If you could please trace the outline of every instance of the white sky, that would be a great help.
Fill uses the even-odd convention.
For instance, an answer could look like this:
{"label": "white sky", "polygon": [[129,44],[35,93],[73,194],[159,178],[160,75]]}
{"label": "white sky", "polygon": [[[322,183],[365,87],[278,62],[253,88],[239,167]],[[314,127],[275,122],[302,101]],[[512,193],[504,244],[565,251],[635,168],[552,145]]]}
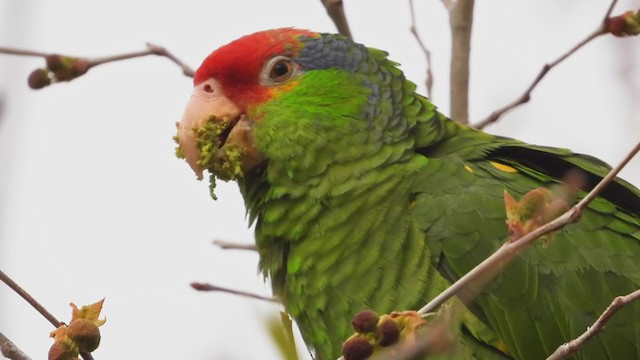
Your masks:
{"label": "white sky", "polygon": [[[191,91],[191,80],[182,76],[178,68],[164,58],[144,58],[98,67],[82,78],[35,92],[26,87],[26,78],[43,60],[0,55],[0,94],[4,104],[0,122],[0,269],[14,278],[63,321],[70,319],[69,302],[86,305],[106,296],[102,344],[95,354],[96,359],[130,358],[157,359],[278,359],[263,321],[277,313],[280,307],[224,294],[198,293],[187,285],[196,280],[268,295],[269,289],[257,274],[257,254],[222,250],[210,245],[213,239],[252,243],[253,233],[247,229],[242,200],[234,184],[220,184],[217,203],[209,199],[206,182],[197,182],[186,164],[173,157],[175,125]],[[242,35],[267,28],[293,26],[331,33],[334,29],[318,0],[230,1],[18,1],[0,0],[0,45],[86,56],[101,56],[142,49],[146,40],[166,47],[194,67],[214,49]],[[600,38],[551,73],[534,93],[531,103],[513,112],[488,131],[540,144],[568,147],[616,164],[640,137],[640,69],[640,40]],[[608,1],[584,0],[495,1],[477,2],[472,50],[471,119],[479,119],[520,95],[541,67],[591,32],[608,6]],[[346,0],[347,13],[356,41],[387,50],[423,91],[425,59],[408,31],[408,2]],[[35,359],[44,358],[52,341],[47,336],[53,327],[6,287],[0,286],[0,330]],[[435,91],[433,99],[446,114],[448,107],[449,20],[439,0],[417,1],[419,28],[434,57]],[[640,160],[636,159],[622,175],[640,185]],[[640,1],[621,1],[616,12],[640,7]]]}

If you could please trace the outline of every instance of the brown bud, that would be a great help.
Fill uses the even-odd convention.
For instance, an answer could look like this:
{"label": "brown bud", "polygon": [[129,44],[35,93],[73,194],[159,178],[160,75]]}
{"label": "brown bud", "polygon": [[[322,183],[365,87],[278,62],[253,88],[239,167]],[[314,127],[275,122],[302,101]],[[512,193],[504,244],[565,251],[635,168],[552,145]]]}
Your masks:
{"label": "brown bud", "polygon": [[632,11],[628,11],[620,15],[609,18],[606,22],[606,27],[607,31],[614,35],[619,37],[630,36],[634,36],[640,34],[640,11],[635,13]]}
{"label": "brown bud", "polygon": [[364,310],[355,315],[352,320],[352,326],[355,331],[359,333],[366,333],[375,331],[376,327],[379,317],[377,313],[371,310]]}
{"label": "brown bud", "polygon": [[398,326],[394,320],[390,319],[386,319],[379,325],[379,335],[378,344],[381,346],[388,346],[394,344],[399,338],[400,334],[400,330]]}
{"label": "brown bud", "polygon": [[29,75],[28,80],[28,86],[35,90],[43,88],[51,84],[51,80],[49,77],[48,71],[44,69],[36,69]]}
{"label": "brown bud", "polygon": [[100,332],[95,323],[89,320],[80,318],[74,320],[69,324],[67,333],[69,337],[77,344],[81,351],[93,352],[99,345],[101,337]]}
{"label": "brown bud", "polygon": [[66,347],[63,343],[57,341],[53,343],[53,344],[49,350],[48,355],[48,360],[77,360],[77,356],[78,354],[72,351]]}
{"label": "brown bud", "polygon": [[47,65],[48,68],[53,72],[55,72],[63,69],[64,67],[61,56],[56,54],[50,54],[45,57],[45,58]]}
{"label": "brown bud", "polygon": [[91,64],[87,59],[81,58],[77,58],[74,63],[73,65],[73,69],[76,77],[80,76],[84,74],[89,70],[92,65]]}
{"label": "brown bud", "polygon": [[619,37],[624,36],[624,22],[625,22],[623,18],[619,16],[617,16],[612,18],[608,19],[607,24],[608,31],[615,36]]}
{"label": "brown bud", "polygon": [[363,360],[369,357],[373,353],[374,349],[373,345],[369,341],[363,337],[358,336],[349,339],[344,343],[342,348],[343,356],[345,360]]}

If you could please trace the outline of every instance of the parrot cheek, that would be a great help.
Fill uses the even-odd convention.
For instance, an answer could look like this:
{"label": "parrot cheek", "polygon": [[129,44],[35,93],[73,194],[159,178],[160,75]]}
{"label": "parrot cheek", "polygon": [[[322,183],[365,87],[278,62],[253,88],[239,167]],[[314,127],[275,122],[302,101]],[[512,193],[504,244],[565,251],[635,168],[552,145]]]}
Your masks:
{"label": "parrot cheek", "polygon": [[220,156],[224,156],[225,148],[231,147],[233,148],[242,149],[242,165],[245,172],[252,169],[263,161],[263,157],[256,147],[253,138],[253,122],[245,115],[241,115],[239,119],[229,133],[223,147],[219,150]]}

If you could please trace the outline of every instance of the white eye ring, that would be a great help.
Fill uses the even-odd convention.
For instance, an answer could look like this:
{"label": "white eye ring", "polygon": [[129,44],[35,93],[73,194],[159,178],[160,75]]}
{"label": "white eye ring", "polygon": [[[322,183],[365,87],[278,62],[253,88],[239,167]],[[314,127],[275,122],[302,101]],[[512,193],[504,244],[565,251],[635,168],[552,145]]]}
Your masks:
{"label": "white eye ring", "polygon": [[265,65],[260,75],[261,82],[265,85],[276,85],[281,84],[295,77],[299,72],[299,66],[292,60],[288,57],[282,56],[276,56],[268,61]]}

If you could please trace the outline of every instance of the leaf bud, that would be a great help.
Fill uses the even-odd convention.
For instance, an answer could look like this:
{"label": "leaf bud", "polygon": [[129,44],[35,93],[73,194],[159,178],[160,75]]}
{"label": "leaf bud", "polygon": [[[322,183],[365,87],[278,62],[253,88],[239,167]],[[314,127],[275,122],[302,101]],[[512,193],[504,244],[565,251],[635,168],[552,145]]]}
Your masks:
{"label": "leaf bud", "polygon": [[378,344],[383,347],[391,345],[398,341],[400,334],[400,330],[398,326],[394,320],[390,319],[386,319],[379,325],[379,333]]}
{"label": "leaf bud", "polygon": [[81,351],[92,352],[98,348],[101,338],[99,329],[94,322],[83,318],[79,318],[74,320],[69,324],[67,333],[69,337],[77,344]]}
{"label": "leaf bud", "polygon": [[50,79],[48,71],[44,69],[36,69],[29,75],[28,80],[28,85],[30,88],[35,90],[43,88],[51,84],[51,79]]}
{"label": "leaf bud", "polygon": [[352,320],[352,326],[355,331],[359,333],[366,333],[375,331],[379,319],[379,315],[375,312],[371,310],[364,310],[355,315]]}
{"label": "leaf bud", "polygon": [[342,348],[343,356],[345,360],[362,360],[366,359],[373,353],[374,349],[373,345],[365,338],[360,336],[356,336],[351,338],[344,343]]}

